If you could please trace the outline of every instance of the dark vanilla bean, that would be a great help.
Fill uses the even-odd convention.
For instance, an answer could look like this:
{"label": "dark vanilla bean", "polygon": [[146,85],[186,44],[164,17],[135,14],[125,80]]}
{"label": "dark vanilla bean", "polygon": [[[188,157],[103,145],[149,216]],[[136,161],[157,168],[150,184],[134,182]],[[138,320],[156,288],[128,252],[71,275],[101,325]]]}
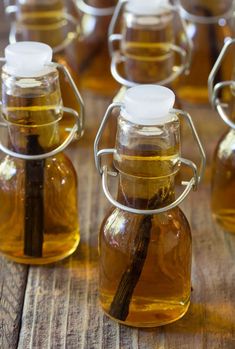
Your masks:
{"label": "dark vanilla bean", "polygon": [[[43,253],[43,245],[44,223],[44,201],[43,197],[44,177],[44,172],[45,160],[26,160],[25,165],[25,207],[24,230],[24,254],[28,256],[35,257],[42,257]],[[29,155],[33,155],[38,154],[43,152],[43,150],[39,143],[38,139],[38,135],[28,135],[27,138],[26,153]]]}
{"label": "dark vanilla bean", "polygon": [[[122,321],[125,321],[129,313],[129,308],[133,294],[135,288],[140,278],[144,265],[147,256],[148,248],[150,240],[152,224],[153,215],[147,215],[142,218],[136,235],[134,252],[132,259],[129,264],[126,270],[123,274],[120,281],[115,295],[112,302],[109,310],[109,314],[113,317]],[[162,190],[161,190],[148,201],[146,199],[147,209],[153,209],[157,207],[162,200]],[[165,198],[167,202],[168,202],[172,193],[168,191],[167,199]],[[143,199],[139,199],[142,207],[143,204]],[[137,198],[134,201],[136,205],[138,200]]]}

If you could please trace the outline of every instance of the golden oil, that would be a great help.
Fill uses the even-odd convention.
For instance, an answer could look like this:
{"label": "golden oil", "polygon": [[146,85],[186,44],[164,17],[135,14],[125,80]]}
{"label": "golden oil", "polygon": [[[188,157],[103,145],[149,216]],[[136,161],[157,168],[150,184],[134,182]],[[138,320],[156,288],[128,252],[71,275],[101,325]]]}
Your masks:
{"label": "golden oil", "polygon": [[[194,0],[192,1],[184,0],[180,0],[183,11],[183,17],[185,18],[187,27],[187,33],[193,44],[191,65],[189,75],[182,75],[174,86],[180,99],[186,102],[200,104],[209,104],[207,81],[212,68],[224,44],[225,40],[234,35],[233,30],[232,1],[228,0],[224,1]],[[230,59],[228,58],[218,73],[217,76],[218,81],[222,81],[230,79]]]}
{"label": "golden oil", "polygon": [[[191,236],[189,224],[180,208],[176,207],[167,211],[153,215],[133,214],[118,208],[112,208],[104,220],[100,232],[99,242],[100,264],[100,297],[101,305],[106,314],[117,321],[130,326],[145,327],[151,327],[158,326],[175,321],[184,315],[188,308],[190,302],[191,246]],[[180,151],[179,136],[179,122],[175,119],[165,125],[149,126],[134,125],[119,117],[114,159],[114,166],[119,170],[118,195],[118,201],[126,206],[139,209],[154,209],[163,207],[174,201],[175,194],[174,183],[174,178],[179,168],[179,155]]]}
{"label": "golden oil", "polygon": [[[60,0],[46,1],[34,1],[28,0],[23,2],[19,1],[17,5],[16,21],[15,26],[15,37],[16,41],[36,41],[45,43],[52,47],[54,51],[53,60],[58,63],[64,65],[69,71],[76,85],[79,86],[79,80],[78,75],[73,63],[74,57],[76,54],[75,42],[79,35],[77,26],[70,23],[66,16],[64,1]],[[75,97],[67,78],[60,72],[60,85],[64,106],[80,111],[80,107]],[[74,123],[74,119],[70,114],[65,113],[63,120],[60,124],[66,136]]]}
{"label": "golden oil", "polygon": [[171,47],[174,42],[173,15],[171,12],[166,10],[165,12],[160,15],[150,16],[136,16],[132,15],[132,19],[130,19],[130,14],[127,12],[124,18],[124,23],[122,33],[123,38],[122,45],[122,52],[125,57],[124,67],[126,76],[128,80],[138,83],[154,83],[168,78],[174,69],[174,55]]}
{"label": "golden oil", "polygon": [[234,198],[233,194],[235,193],[235,152],[234,148],[235,140],[235,130],[231,129],[222,137],[217,146],[214,157],[214,161],[212,171],[212,193],[211,191],[212,199],[211,197],[212,211],[213,215],[221,227],[226,231],[235,233],[235,207]]}
{"label": "golden oil", "polygon": [[[138,15],[133,8],[128,8],[128,2],[124,10],[122,20],[120,50],[123,63],[120,61],[116,70],[118,75],[123,75],[127,81],[127,87],[132,83],[139,84],[146,84],[157,83],[166,86],[171,86],[176,77],[176,72],[181,69],[180,65],[179,50],[184,51],[179,48],[176,54],[176,37],[174,28],[175,14],[172,9],[167,7],[163,9],[159,2],[159,8],[153,3],[154,7],[154,11],[151,15],[148,11]],[[120,101],[125,90],[123,86],[113,100]],[[180,109],[180,103],[177,95],[175,107]]]}
{"label": "golden oil", "polygon": [[[0,233],[0,252],[9,258],[17,262],[29,264],[43,264],[57,261],[71,254],[76,248],[80,240],[77,207],[77,178],[73,165],[66,155],[61,152],[45,159],[25,160],[2,154],[0,162],[0,198],[1,203],[0,218],[1,222]],[[58,80],[58,73],[54,71],[44,76],[28,79],[28,87],[24,86],[27,79],[15,78],[6,73],[2,74],[3,82],[2,88],[3,94],[2,109],[4,118],[7,123],[7,147],[17,153],[29,155],[36,155],[50,151],[56,148],[61,142],[59,123],[62,117],[62,104]]]}
{"label": "golden oil", "polygon": [[83,12],[80,7],[78,2],[75,1],[76,12],[81,28],[81,33],[79,39],[75,43],[75,48],[76,54],[73,58],[73,65],[79,76],[79,82],[82,90],[95,92],[100,95],[111,96],[118,90],[118,84],[113,78],[110,71],[110,58],[108,50],[108,41],[107,37],[109,24],[112,16],[112,11],[107,15],[96,15],[95,12],[99,12],[103,9],[110,9],[117,4],[117,0],[85,0],[84,3],[93,8],[93,13]]}

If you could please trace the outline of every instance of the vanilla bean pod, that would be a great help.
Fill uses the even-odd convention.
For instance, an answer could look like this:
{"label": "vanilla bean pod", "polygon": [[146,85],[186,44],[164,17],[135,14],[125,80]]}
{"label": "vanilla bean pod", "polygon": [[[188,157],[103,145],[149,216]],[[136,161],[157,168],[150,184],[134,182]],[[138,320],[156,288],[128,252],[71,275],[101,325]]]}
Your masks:
{"label": "vanilla bean pod", "polygon": [[[44,184],[44,172],[45,160],[26,160],[25,165],[25,206],[24,229],[24,254],[28,256],[35,257],[42,257],[43,251],[44,218],[44,200],[43,196]],[[38,135],[28,135],[27,138],[26,153],[29,155],[33,155],[38,154],[43,152],[43,150],[39,143],[38,139]]]}
{"label": "vanilla bean pod", "polygon": [[[141,275],[147,255],[151,232],[153,215],[145,215],[141,220],[136,236],[134,252],[131,260],[126,270],[123,274],[120,281],[115,295],[112,302],[109,310],[109,314],[113,317],[122,321],[125,321],[129,313],[129,308],[133,293]],[[147,209],[153,209],[162,202],[161,191],[150,199],[147,205]],[[141,200],[143,204],[143,199],[136,199],[135,202]]]}

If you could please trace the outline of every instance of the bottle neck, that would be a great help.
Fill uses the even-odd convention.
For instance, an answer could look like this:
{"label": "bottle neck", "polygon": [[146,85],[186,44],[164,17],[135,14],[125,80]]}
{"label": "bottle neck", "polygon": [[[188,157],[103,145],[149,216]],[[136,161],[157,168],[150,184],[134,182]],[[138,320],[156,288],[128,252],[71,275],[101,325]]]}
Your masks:
{"label": "bottle neck", "polygon": [[131,176],[126,174],[120,173],[119,176],[118,201],[127,206],[138,209],[156,209],[167,205],[173,202],[175,198],[174,181],[174,176],[170,176],[163,179],[155,178],[148,178]]}
{"label": "bottle neck", "polygon": [[171,75],[175,64],[174,55],[171,46],[174,45],[175,38],[174,33],[174,22],[173,13],[171,10],[167,10],[159,15],[137,15],[127,12],[124,13],[122,32],[122,52],[125,57],[124,67],[126,76],[128,80],[138,83],[154,83],[166,79]]}
{"label": "bottle neck", "polygon": [[121,117],[118,118],[118,125],[114,158],[114,165],[119,172],[119,180],[118,199],[124,204],[131,207],[147,209],[152,209],[164,206],[174,201],[174,179],[179,169],[180,163],[180,150],[179,127],[179,122],[177,117],[173,115],[168,123],[155,126],[142,126],[131,123]]}
{"label": "bottle neck", "polygon": [[72,31],[74,28],[71,29],[65,17],[65,11],[64,2],[60,0],[46,0],[42,1],[38,0],[34,1],[29,0],[22,2],[24,3],[19,2],[17,7],[16,22],[16,41],[35,41],[42,42],[47,44],[53,48],[57,48],[66,40],[68,33]]}
{"label": "bottle neck", "polygon": [[44,153],[54,148],[60,143],[59,126],[59,122],[62,116],[62,103],[58,79],[58,72],[55,71],[47,75],[35,78],[18,78],[11,76],[4,72],[2,75],[2,114],[8,125],[8,146],[17,152],[30,155]]}
{"label": "bottle neck", "polygon": [[97,8],[108,8],[113,7],[117,4],[117,0],[84,0],[85,3],[90,6]]}

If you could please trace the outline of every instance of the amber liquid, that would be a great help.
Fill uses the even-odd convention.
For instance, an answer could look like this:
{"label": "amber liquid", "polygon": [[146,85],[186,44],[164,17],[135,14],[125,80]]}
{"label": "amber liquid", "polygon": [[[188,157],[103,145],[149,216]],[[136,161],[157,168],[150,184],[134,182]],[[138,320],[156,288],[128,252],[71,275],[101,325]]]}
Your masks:
{"label": "amber liquid", "polygon": [[[1,204],[0,217],[1,224],[0,229],[0,252],[9,258],[17,262],[29,264],[43,264],[57,261],[71,254],[76,248],[80,240],[77,212],[77,179],[73,165],[66,155],[60,153],[45,160],[33,160],[28,162],[8,156],[2,156],[0,163],[0,200]],[[58,121],[62,116],[58,101],[60,101],[60,95],[55,85],[50,94],[37,91],[37,96],[33,94],[33,89],[26,88],[24,97],[4,95],[3,102],[3,113],[5,119],[10,122],[8,130],[8,147],[17,152],[28,154],[37,154],[33,148],[28,150],[27,145],[32,137],[36,140],[39,152],[46,152],[55,148],[60,142]],[[26,252],[26,246],[32,242],[34,250],[40,243],[33,233],[42,240],[41,255]],[[35,227],[31,227],[32,231],[26,231],[26,214],[28,222],[43,222],[43,231],[35,231]],[[25,211],[29,202],[34,202],[34,206]],[[29,187],[32,192],[31,197],[26,197],[26,192],[29,193]],[[35,194],[34,185],[40,185]],[[31,162],[31,172],[26,170]],[[40,183],[38,179],[40,175],[44,178]],[[41,206],[37,205],[40,200]],[[33,195],[37,195],[36,199]]]}
{"label": "amber liquid", "polygon": [[[146,19],[145,16],[141,16],[128,25],[124,23],[122,31],[123,38],[122,47],[122,52],[125,58],[123,69],[125,77],[130,81],[141,84],[158,83],[167,79],[178,69],[179,61],[179,57],[172,49],[172,45],[174,45],[174,22],[173,15],[170,11],[166,13]],[[176,99],[175,108],[181,108],[181,106],[176,91]],[[163,85],[172,88],[172,82],[166,83]],[[120,100],[121,94],[114,98],[116,100]]]}
{"label": "amber liquid", "polygon": [[[184,315],[188,308],[190,301],[191,238],[190,229],[186,218],[178,207],[157,215],[147,216],[132,214],[114,207],[104,220],[101,228],[99,241],[100,263],[100,302],[107,315],[122,323],[132,326],[143,327],[149,327],[158,326],[175,321]],[[169,153],[156,150],[147,156],[148,151],[140,151],[136,154],[124,149],[119,158],[115,160],[115,164],[121,172],[119,184],[118,199],[127,206],[144,209],[164,206],[174,200],[174,176],[170,175],[175,169],[178,147],[169,149]],[[123,316],[122,308],[129,293],[125,290],[130,289],[135,281],[129,305],[125,310],[127,316]],[[134,259],[137,266],[142,264],[142,268],[137,279],[133,270]],[[154,197],[155,204],[150,205]],[[141,248],[139,243],[142,239]]]}
{"label": "amber liquid", "polygon": [[212,212],[214,217],[221,227],[226,231],[230,232],[235,233],[235,203],[234,199],[235,191],[235,152],[234,148],[235,138],[235,130],[231,130],[226,133],[220,141],[218,145],[215,153],[212,180],[212,199]]}
{"label": "amber liquid", "polygon": [[[53,54],[53,59],[54,61],[63,65],[68,69],[76,85],[79,87],[79,81],[77,73],[74,68],[72,62],[73,57],[76,53],[74,46],[74,40],[68,39],[72,36],[76,36],[74,32],[75,28],[70,26],[64,15],[63,1],[57,0],[59,1],[46,2],[48,3],[32,2],[28,1],[23,4],[18,5],[17,19],[16,24],[16,41],[37,41],[45,43],[52,47],[53,49],[65,42],[64,48]],[[60,85],[64,106],[72,108],[79,112],[80,107],[74,95],[74,93],[67,79],[61,71],[60,73]],[[65,134],[67,136],[75,122],[74,117],[67,113],[65,113],[62,124],[60,124]]]}
{"label": "amber liquid", "polygon": [[44,225],[42,253],[42,257],[36,257],[25,255],[24,250],[25,237],[24,230],[25,200],[25,165],[23,161],[17,160],[11,157],[6,157],[1,160],[0,165],[1,172],[0,177],[0,200],[2,208],[0,214],[1,223],[0,234],[0,252],[10,259],[20,263],[31,264],[44,264],[54,262],[63,259],[74,252],[79,242],[80,237],[77,219],[77,205],[74,197],[76,192],[77,185],[75,172],[72,163],[63,153],[52,158],[47,159],[44,169]]}
{"label": "amber liquid", "polygon": [[170,13],[168,13],[161,16],[156,16],[156,18],[152,18],[153,23],[151,25],[144,22],[142,25],[141,18],[137,20],[129,25],[124,26],[123,31],[123,36],[122,51],[125,58],[125,72],[127,79],[139,83],[155,83],[169,77],[174,68],[174,55],[171,49],[171,46],[174,41],[172,21],[174,16]]}
{"label": "amber liquid", "polygon": [[[193,43],[192,58],[190,72],[188,75],[182,75],[179,80],[174,86],[178,93],[179,98],[186,102],[202,104],[209,104],[208,91],[208,77],[219,54],[224,44],[225,39],[229,37],[233,37],[232,25],[231,20],[225,20],[223,19],[219,22],[211,23],[198,23],[187,20],[187,32]],[[204,19],[208,18],[209,21],[212,16],[218,16],[228,10],[227,8],[218,8],[218,2],[208,1],[180,1],[185,9],[191,14],[204,17]],[[229,80],[231,75],[231,57],[228,57],[223,63],[221,68],[216,77],[217,81]]]}
{"label": "amber liquid", "polygon": [[[80,12],[81,35],[79,41],[76,42],[76,55],[75,60],[73,57],[73,65],[77,72],[78,72],[79,80],[82,89],[94,92],[101,95],[108,96],[112,96],[118,90],[118,84],[111,75],[110,68],[111,61],[108,50],[108,27],[112,16],[95,16]],[[98,9],[111,7],[117,5],[117,0],[89,0],[85,2],[89,5]]]}

